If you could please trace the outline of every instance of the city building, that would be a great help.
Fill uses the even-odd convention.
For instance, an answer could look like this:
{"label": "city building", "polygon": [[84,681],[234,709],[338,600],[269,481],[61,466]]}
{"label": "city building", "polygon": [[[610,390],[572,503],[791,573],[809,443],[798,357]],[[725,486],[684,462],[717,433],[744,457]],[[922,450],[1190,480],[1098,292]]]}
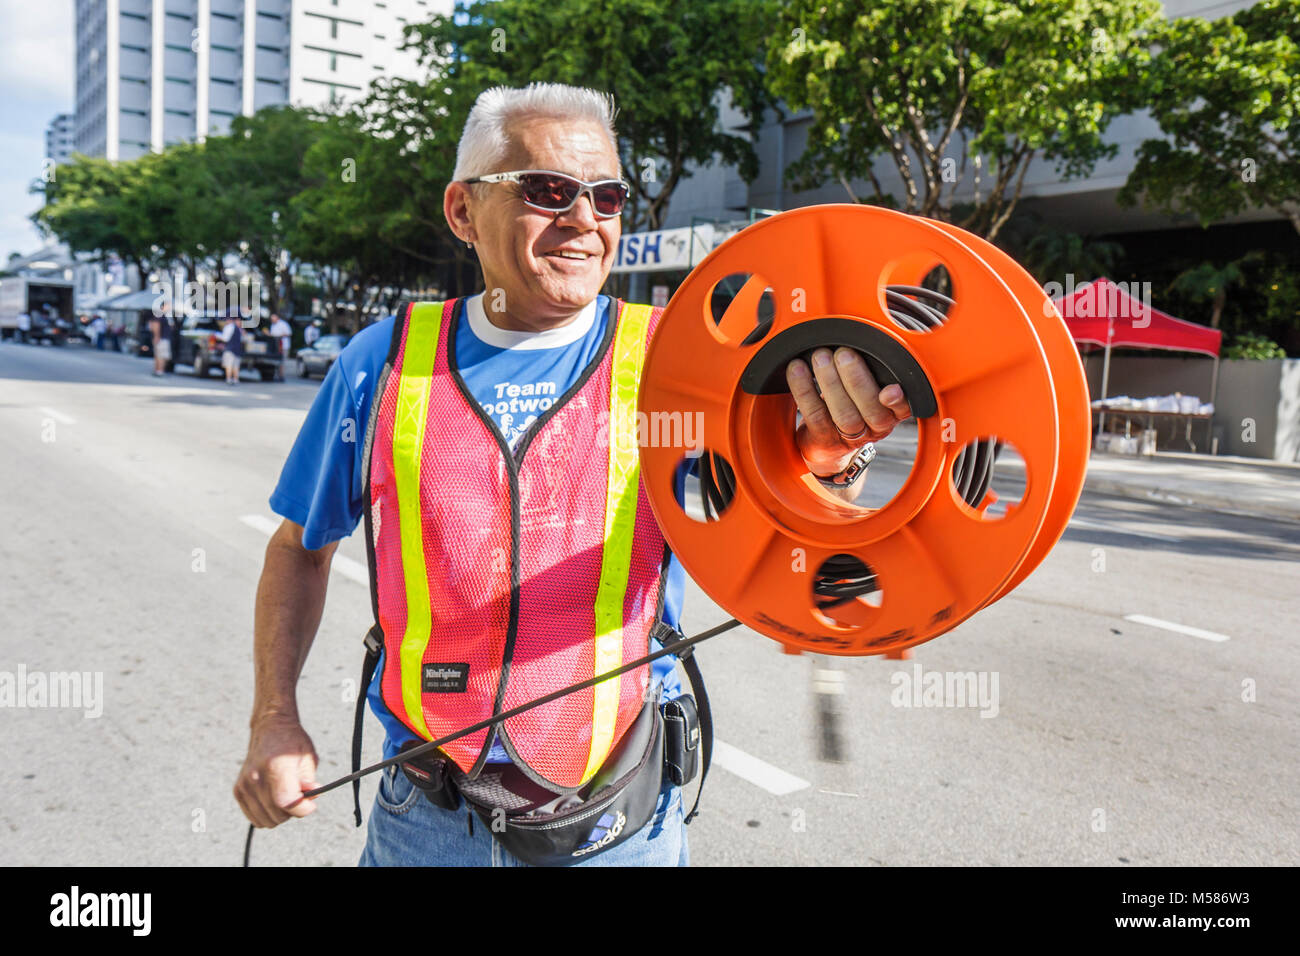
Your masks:
{"label": "city building", "polygon": [[75,150],[74,145],[74,115],[69,113],[61,113],[54,117],[47,128],[46,137],[45,158],[53,165],[66,162]]}
{"label": "city building", "polygon": [[182,141],[194,141],[225,132],[235,116],[276,104],[317,106],[361,97],[374,79],[386,76],[414,77],[417,71],[414,53],[399,51],[404,26],[451,10],[451,0],[76,0],[76,99],[74,152],[123,160]]}

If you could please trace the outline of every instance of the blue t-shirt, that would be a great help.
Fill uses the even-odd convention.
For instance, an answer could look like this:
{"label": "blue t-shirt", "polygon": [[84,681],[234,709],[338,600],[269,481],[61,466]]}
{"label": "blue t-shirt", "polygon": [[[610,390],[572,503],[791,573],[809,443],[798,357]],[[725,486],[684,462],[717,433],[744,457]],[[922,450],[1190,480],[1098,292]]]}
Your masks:
{"label": "blue t-shirt", "polygon": [[[388,353],[395,320],[389,316],[358,333],[341,352],[322,383],[286,461],[270,503],[272,511],[304,527],[303,546],[312,551],[351,534],[360,522],[364,507],[363,453],[372,397]],[[598,359],[609,318],[610,299],[601,294],[569,325],[535,334],[499,329],[487,320],[481,295],[459,301],[456,317],[456,362],[468,389],[514,448],[522,433],[572,385],[590,363]],[[380,692],[381,662],[367,691],[369,704],[385,729],[384,759],[395,756],[405,742],[417,739],[383,704]],[[663,619],[670,627],[678,628],[684,589],[684,568],[671,556],[666,574]],[[664,700],[679,697],[682,691],[674,666],[676,658],[671,654],[652,663],[652,682],[662,683]],[[489,753],[488,762],[510,762],[498,738]],[[653,640],[652,651],[661,647]]]}

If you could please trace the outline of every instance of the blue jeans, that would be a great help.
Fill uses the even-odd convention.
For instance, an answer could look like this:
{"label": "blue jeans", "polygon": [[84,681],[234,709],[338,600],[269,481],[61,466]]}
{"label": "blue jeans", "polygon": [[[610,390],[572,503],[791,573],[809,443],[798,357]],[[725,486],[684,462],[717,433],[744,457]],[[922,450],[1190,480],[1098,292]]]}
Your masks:
{"label": "blue jeans", "polygon": [[[473,812],[463,805],[455,812],[436,807],[413,785],[399,767],[394,765],[382,770],[375,802],[369,819],[366,845],[358,864],[364,866],[528,866],[499,845],[482,821],[474,816],[472,836],[467,818]],[[578,865],[599,866],[688,866],[688,856],[681,788],[665,780],[653,818],[642,829],[614,848],[599,853]]]}

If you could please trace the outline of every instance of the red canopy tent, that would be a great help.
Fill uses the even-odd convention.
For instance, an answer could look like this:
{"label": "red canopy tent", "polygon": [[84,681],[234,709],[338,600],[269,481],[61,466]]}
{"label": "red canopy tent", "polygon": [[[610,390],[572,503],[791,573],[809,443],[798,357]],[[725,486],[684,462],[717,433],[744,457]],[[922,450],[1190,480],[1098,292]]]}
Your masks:
{"label": "red canopy tent", "polygon": [[1053,300],[1076,343],[1086,352],[1088,346],[1105,348],[1101,399],[1107,394],[1111,349],[1115,346],[1195,352],[1212,356],[1215,360],[1210,401],[1215,399],[1222,332],[1167,315],[1128,293],[1125,287],[1106,278],[1099,278]]}

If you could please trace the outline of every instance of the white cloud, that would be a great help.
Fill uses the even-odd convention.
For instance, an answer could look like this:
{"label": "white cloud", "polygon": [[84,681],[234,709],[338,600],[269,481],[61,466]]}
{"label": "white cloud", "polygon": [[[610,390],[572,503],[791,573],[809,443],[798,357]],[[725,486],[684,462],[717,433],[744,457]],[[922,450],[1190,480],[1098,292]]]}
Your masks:
{"label": "white cloud", "polygon": [[75,93],[74,71],[75,41],[74,0],[34,2],[18,2],[7,0],[0,8],[0,88],[11,106],[13,94],[17,93],[20,101],[46,101],[63,104],[69,110],[73,105]]}

